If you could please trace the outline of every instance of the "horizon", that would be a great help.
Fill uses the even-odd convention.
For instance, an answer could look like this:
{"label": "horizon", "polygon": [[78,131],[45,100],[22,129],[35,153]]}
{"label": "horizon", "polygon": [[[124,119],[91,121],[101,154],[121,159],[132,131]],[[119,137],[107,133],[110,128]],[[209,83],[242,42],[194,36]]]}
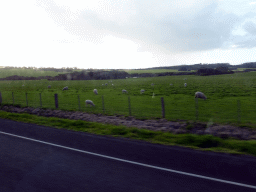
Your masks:
{"label": "horizon", "polygon": [[142,70],[147,69],[149,70],[153,68],[173,67],[189,66],[198,65],[218,65],[225,64],[233,66],[241,65],[246,64],[252,63],[256,63],[256,62],[245,62],[247,63],[242,63],[234,65],[233,65],[229,63],[205,63],[187,64],[187,65],[185,64],[169,66],[159,66],[147,68],[125,69],[117,69],[111,68],[113,69],[108,69],[90,68],[86,68],[68,67],[57,68],[51,67],[43,67],[25,66],[21,67],[15,66],[0,66],[0,68],[11,68],[32,69],[45,69],[49,68],[58,69],[65,69],[82,70]]}

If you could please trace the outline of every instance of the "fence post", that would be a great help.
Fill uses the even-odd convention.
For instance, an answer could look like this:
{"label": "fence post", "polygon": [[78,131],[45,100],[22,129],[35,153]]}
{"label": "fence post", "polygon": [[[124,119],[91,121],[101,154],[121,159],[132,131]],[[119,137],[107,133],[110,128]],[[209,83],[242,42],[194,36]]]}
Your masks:
{"label": "fence post", "polygon": [[80,102],[80,98],[78,94],[78,102],[79,112],[81,109]]}
{"label": "fence post", "polygon": [[55,94],[55,107],[58,108],[58,94]]}
{"label": "fence post", "polygon": [[40,101],[40,107],[42,107],[42,104],[41,93],[39,93]]}
{"label": "fence post", "polygon": [[165,98],[161,97],[161,101],[162,109],[162,118],[165,118],[165,110],[164,99]]}
{"label": "fence post", "polygon": [[26,104],[28,108],[28,103],[27,94],[26,92]]}
{"label": "fence post", "polygon": [[103,94],[102,96],[102,101],[103,113],[105,113],[104,98]]}
{"label": "fence post", "polygon": [[196,120],[198,120],[198,98],[195,98],[195,106],[196,112],[195,117],[196,115]]}
{"label": "fence post", "polygon": [[12,92],[13,104],[14,106],[14,93]]}
{"label": "fence post", "polygon": [[241,105],[240,100],[237,100],[237,113],[238,123],[242,122],[241,121],[241,107],[240,109]]}
{"label": "fence post", "polygon": [[131,109],[130,96],[128,96],[128,100],[129,112],[129,116],[131,116]]}
{"label": "fence post", "polygon": [[0,91],[0,105],[2,105],[2,96]]}

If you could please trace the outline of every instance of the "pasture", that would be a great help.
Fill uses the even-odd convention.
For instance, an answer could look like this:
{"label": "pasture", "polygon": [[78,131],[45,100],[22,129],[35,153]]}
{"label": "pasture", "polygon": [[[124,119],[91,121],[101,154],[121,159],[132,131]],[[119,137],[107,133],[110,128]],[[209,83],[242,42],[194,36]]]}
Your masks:
{"label": "pasture", "polygon": [[[137,74],[146,73],[158,73],[173,72],[184,72],[184,71],[179,71],[175,69],[140,69],[136,70],[132,69],[128,70],[130,69],[125,69],[127,70],[122,70],[130,74],[132,74],[139,73]],[[190,72],[196,72],[193,70],[191,71],[189,71]],[[189,72],[187,71],[186,70],[185,72]]]}
{"label": "pasture", "polygon": [[0,68],[0,78],[3,78],[16,75],[21,76],[27,77],[31,77],[48,76],[57,76],[59,74],[64,74],[66,73],[62,72],[46,71],[34,69],[24,69],[20,68],[14,69],[10,69]]}
{"label": "pasture", "polygon": [[[39,94],[41,94],[42,108],[55,108],[54,94],[58,94],[59,104],[59,109],[64,110],[79,110],[91,113],[103,113],[103,104],[102,95],[104,99],[104,113],[110,115],[129,115],[129,111],[128,96],[130,99],[131,115],[141,119],[146,119],[150,118],[157,119],[162,117],[161,101],[161,97],[164,97],[165,109],[165,118],[169,120],[178,121],[182,120],[189,121],[193,121],[197,120],[203,122],[231,124],[256,128],[256,72],[249,72],[247,73],[237,73],[229,75],[207,76],[170,76],[146,78],[133,78],[113,80],[71,81],[50,81],[46,80],[30,81],[0,81],[0,89],[3,104],[18,104],[24,107],[27,105],[26,100],[27,95],[28,106],[35,107],[40,107],[40,99]],[[201,91],[207,96],[207,100],[198,99],[198,106],[196,106],[194,95],[196,91]],[[85,107],[85,100],[91,99],[96,106],[94,107]],[[92,89],[97,89],[99,94],[95,95]],[[62,92],[64,86],[68,86],[68,90]],[[140,89],[145,89],[145,94],[140,93]],[[123,89],[127,90],[128,94],[122,93]],[[51,84],[50,90],[46,87]],[[187,87],[184,87],[184,83],[187,83]]]}

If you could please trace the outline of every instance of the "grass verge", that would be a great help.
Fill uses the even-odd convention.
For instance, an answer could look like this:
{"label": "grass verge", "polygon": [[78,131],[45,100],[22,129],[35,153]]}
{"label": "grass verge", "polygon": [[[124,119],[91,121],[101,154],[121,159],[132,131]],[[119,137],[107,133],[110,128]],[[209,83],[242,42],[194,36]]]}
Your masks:
{"label": "grass verge", "polygon": [[256,140],[251,140],[247,141],[231,139],[223,139],[209,135],[178,134],[173,134],[168,132],[154,131],[143,129],[134,128],[130,128],[123,126],[118,126],[107,124],[98,123],[92,122],[88,122],[80,120],[74,120],[64,119],[53,117],[47,117],[32,115],[24,113],[12,113],[8,112],[0,111],[0,118],[13,120],[15,121],[47,126],[57,128],[63,128],[69,130],[84,132],[101,135],[108,135],[116,137],[121,137],[133,139],[142,140],[153,143],[163,144],[164,145],[175,145],[193,148],[199,150],[221,152],[236,154],[243,154],[256,156]]}

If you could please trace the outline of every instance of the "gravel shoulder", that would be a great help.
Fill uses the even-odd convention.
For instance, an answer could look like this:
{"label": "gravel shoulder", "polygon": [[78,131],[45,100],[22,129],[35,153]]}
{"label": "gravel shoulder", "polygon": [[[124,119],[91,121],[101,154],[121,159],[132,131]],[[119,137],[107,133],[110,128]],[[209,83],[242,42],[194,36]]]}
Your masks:
{"label": "gravel shoulder", "polygon": [[1,106],[0,110],[9,112],[18,113],[25,113],[48,117],[55,117],[68,119],[79,120],[102,123],[106,124],[119,125],[123,125],[129,127],[136,127],[142,129],[146,129],[156,131],[170,132],[176,134],[182,134],[189,133],[201,135],[210,134],[222,138],[233,138],[241,140],[256,140],[256,131],[246,128],[237,127],[229,125],[208,124],[204,123],[193,123],[181,122],[177,122],[169,121],[165,119],[155,120],[140,120],[133,117],[126,117],[121,115],[113,116],[108,116],[101,114],[91,114],[83,112],[75,111],[76,112],[68,111],[54,110],[48,109],[32,108],[30,107],[22,108],[11,106]]}

